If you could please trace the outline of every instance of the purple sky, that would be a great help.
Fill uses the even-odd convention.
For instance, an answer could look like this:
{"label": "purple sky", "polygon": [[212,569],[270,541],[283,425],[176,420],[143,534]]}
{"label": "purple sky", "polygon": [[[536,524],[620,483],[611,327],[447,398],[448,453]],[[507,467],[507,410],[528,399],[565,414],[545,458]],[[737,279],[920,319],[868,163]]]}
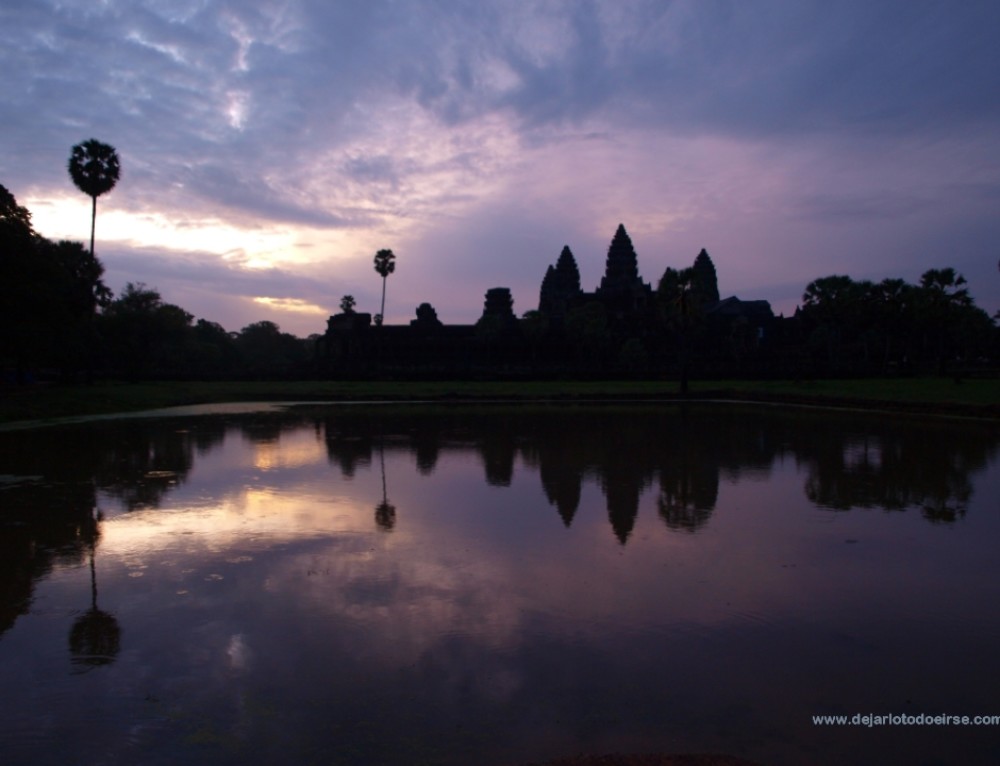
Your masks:
{"label": "purple sky", "polygon": [[540,279],[566,243],[575,253],[585,290],[597,287],[613,230],[622,221],[633,239],[642,276],[655,286],[666,267],[688,266],[703,246],[716,264],[721,294],[770,300],[776,312],[793,312],[808,281],[837,272],[872,280],[898,276],[913,282],[928,268],[953,266],[967,277],[974,299],[992,315],[1000,306],[1000,52],[1000,2],[906,0],[613,2],[229,0],[3,0],[0,17],[0,180],[31,213],[37,230],[49,238],[89,238],[89,199],[75,189],[65,169],[72,145],[92,137],[117,147],[123,168],[120,184],[98,202],[97,254],[116,293],[129,281],[155,286],[166,300],[233,330],[265,318],[300,336],[322,331],[343,294],[354,294],[360,311],[378,312],[381,284],[371,259],[380,248],[394,249],[398,267],[387,283],[387,322],[407,322],[420,302],[431,301],[445,323],[474,322],[488,287],[510,286],[518,315],[537,306]]}

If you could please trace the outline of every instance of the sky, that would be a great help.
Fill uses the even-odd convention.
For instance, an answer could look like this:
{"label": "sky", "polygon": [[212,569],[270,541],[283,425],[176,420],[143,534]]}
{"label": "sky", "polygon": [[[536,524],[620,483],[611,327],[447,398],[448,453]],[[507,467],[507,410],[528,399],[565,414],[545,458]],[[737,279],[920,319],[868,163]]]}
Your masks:
{"label": "sky", "polygon": [[666,267],[688,267],[703,247],[712,256],[722,296],[769,300],[776,313],[792,314],[810,280],[833,274],[914,282],[929,268],[954,267],[966,277],[973,298],[991,314],[1000,309],[1000,83],[1000,4],[992,0],[729,0],[424,0],[5,0],[0,7],[0,181],[31,214],[36,231],[49,238],[89,241],[90,199],[73,186],[66,167],[72,146],[92,137],[116,147],[123,170],[117,187],[98,200],[96,252],[112,291],[140,281],[191,313],[233,330],[266,319],[301,337],[322,331],[344,294],[354,295],[359,311],[379,312],[383,282],[372,266],[377,249],[393,249],[397,270],[386,280],[386,323],[408,323],[420,302],[430,302],[445,323],[472,323],[480,316],[487,288],[510,287],[517,315],[537,307],[540,281],[565,244],[575,253],[585,291],[597,288],[614,229],[623,222],[637,251],[640,275],[655,287]]}

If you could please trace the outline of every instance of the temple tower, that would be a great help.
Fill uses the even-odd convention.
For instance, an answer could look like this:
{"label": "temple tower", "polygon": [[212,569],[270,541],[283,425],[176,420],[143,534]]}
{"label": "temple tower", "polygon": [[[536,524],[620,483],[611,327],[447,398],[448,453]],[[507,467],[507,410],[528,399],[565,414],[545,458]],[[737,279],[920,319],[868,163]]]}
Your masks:
{"label": "temple tower", "polygon": [[560,320],[564,317],[568,307],[575,298],[581,294],[579,271],[574,257],[569,247],[565,245],[555,266],[549,266],[543,279],[540,291],[539,311],[554,319]]}
{"label": "temple tower", "polygon": [[620,319],[630,319],[649,305],[652,298],[652,289],[650,285],[643,282],[638,273],[637,257],[630,238],[623,225],[619,224],[608,250],[605,275],[596,291],[596,297],[602,301],[613,315]]}

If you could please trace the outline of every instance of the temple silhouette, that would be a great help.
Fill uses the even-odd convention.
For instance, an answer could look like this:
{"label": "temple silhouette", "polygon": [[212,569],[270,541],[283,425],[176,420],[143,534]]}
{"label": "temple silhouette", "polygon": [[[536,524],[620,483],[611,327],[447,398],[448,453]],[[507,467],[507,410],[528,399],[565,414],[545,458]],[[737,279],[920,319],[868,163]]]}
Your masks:
{"label": "temple silhouette", "polygon": [[604,274],[594,291],[583,291],[576,259],[568,245],[563,248],[554,264],[548,266],[541,281],[537,308],[517,318],[510,288],[497,286],[486,290],[482,315],[474,325],[448,325],[441,322],[431,304],[421,303],[409,325],[376,325],[370,313],[347,311],[329,317],[325,333],[317,341],[316,353],[320,374],[340,377],[365,376],[469,377],[609,374],[644,376],[653,373],[670,374],[676,366],[679,347],[694,340],[701,346],[700,357],[717,369],[752,366],[755,359],[763,366],[768,337],[778,324],[767,300],[744,301],[734,296],[720,299],[714,265],[704,249],[685,272],[690,284],[690,304],[675,306],[674,295],[685,295],[673,285],[680,273],[668,268],[656,289],[640,275],[637,253],[624,226],[620,223],[608,247]]}

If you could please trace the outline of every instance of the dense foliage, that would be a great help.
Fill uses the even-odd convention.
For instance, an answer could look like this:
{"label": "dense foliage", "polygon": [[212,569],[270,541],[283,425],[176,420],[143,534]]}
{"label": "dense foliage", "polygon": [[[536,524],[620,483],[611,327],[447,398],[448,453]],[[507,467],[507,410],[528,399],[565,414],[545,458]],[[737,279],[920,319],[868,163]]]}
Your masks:
{"label": "dense foliage", "polygon": [[869,281],[855,281],[844,275],[828,276],[811,282],[806,288],[794,328],[804,359],[811,366],[833,374],[869,374],[897,372],[948,374],[957,366],[963,368],[982,366],[997,358],[997,327],[985,311],[975,306],[965,287],[965,279],[950,268],[927,270],[916,285],[897,279],[887,279],[876,284]]}
{"label": "dense foliage", "polygon": [[102,282],[103,267],[79,242],[53,242],[38,235],[33,229],[28,211],[19,205],[6,188],[0,185],[0,323],[4,329],[0,336],[0,358],[4,370],[11,376],[23,380],[39,367],[50,366],[69,371],[82,371],[90,368],[97,345],[97,318],[99,309],[109,303],[111,293]]}

